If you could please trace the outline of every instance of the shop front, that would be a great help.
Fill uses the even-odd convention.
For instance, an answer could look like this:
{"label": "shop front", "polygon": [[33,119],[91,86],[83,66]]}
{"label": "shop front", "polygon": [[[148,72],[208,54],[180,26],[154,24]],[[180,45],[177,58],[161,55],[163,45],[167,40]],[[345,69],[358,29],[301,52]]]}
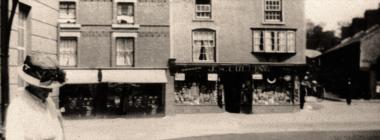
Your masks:
{"label": "shop front", "polygon": [[[72,71],[67,72],[68,76],[68,84],[60,88],[59,104],[63,115],[70,117],[91,117],[98,116],[96,117],[119,116],[159,116],[164,115],[164,106],[165,88],[167,80],[166,77],[166,72],[162,70],[104,70],[95,72],[90,70],[86,71],[81,71],[84,75],[76,81],[71,77],[78,74],[78,73],[73,74]],[[90,77],[96,76],[96,78],[92,78]]]}
{"label": "shop front", "polygon": [[174,86],[175,86],[174,99],[177,113],[201,113],[220,112],[243,113],[259,113],[290,112],[299,111],[299,102],[300,84],[296,70],[300,67],[282,66],[257,66],[253,65],[203,66],[199,66],[177,65],[177,68],[172,70],[175,79]]}

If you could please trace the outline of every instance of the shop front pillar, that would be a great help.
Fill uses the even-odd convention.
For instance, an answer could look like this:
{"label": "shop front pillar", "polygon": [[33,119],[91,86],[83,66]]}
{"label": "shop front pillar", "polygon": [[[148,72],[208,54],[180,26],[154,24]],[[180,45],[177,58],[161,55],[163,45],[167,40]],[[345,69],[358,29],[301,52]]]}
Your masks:
{"label": "shop front pillar", "polygon": [[175,110],[174,91],[175,93],[174,88],[174,76],[170,76],[169,74],[168,79],[168,80],[165,87],[166,90],[165,95],[165,114],[166,116],[170,116],[175,115]]}

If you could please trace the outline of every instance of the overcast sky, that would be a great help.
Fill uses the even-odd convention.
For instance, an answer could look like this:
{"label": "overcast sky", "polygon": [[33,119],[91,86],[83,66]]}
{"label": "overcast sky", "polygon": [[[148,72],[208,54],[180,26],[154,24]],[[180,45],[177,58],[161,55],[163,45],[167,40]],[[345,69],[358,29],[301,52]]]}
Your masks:
{"label": "overcast sky", "polygon": [[323,23],[325,24],[324,29],[329,30],[335,30],[339,29],[339,27],[338,23],[341,22],[346,22],[350,23],[351,19],[354,17],[363,17],[366,9],[377,9],[379,6],[380,0],[306,0],[305,13],[306,11],[306,18],[317,24]]}

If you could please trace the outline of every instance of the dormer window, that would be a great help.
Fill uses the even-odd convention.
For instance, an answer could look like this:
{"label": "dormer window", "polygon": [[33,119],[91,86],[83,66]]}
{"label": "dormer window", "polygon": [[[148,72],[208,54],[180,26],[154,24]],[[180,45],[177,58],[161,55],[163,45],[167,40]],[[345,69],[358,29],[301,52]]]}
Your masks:
{"label": "dormer window", "polygon": [[211,13],[212,10],[211,5],[211,0],[196,0],[195,5],[195,18],[198,19],[211,19],[212,14]]}
{"label": "dormer window", "polygon": [[75,23],[76,21],[76,3],[72,1],[62,1],[60,2],[59,15],[59,22],[62,23]]}
{"label": "dormer window", "polygon": [[134,3],[118,3],[117,6],[117,23],[120,24],[133,24],[134,22]]}

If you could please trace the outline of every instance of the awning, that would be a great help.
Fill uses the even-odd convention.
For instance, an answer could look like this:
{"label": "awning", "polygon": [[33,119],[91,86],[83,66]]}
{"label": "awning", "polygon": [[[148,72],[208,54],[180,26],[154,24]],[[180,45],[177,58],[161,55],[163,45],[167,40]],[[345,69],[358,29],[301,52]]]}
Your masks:
{"label": "awning", "polygon": [[82,83],[83,84],[98,83],[98,70],[64,70],[66,73],[66,80],[67,78],[66,84],[78,84]]}
{"label": "awning", "polygon": [[167,82],[166,71],[164,70],[102,70],[102,82],[106,82],[125,83],[165,83]]}

